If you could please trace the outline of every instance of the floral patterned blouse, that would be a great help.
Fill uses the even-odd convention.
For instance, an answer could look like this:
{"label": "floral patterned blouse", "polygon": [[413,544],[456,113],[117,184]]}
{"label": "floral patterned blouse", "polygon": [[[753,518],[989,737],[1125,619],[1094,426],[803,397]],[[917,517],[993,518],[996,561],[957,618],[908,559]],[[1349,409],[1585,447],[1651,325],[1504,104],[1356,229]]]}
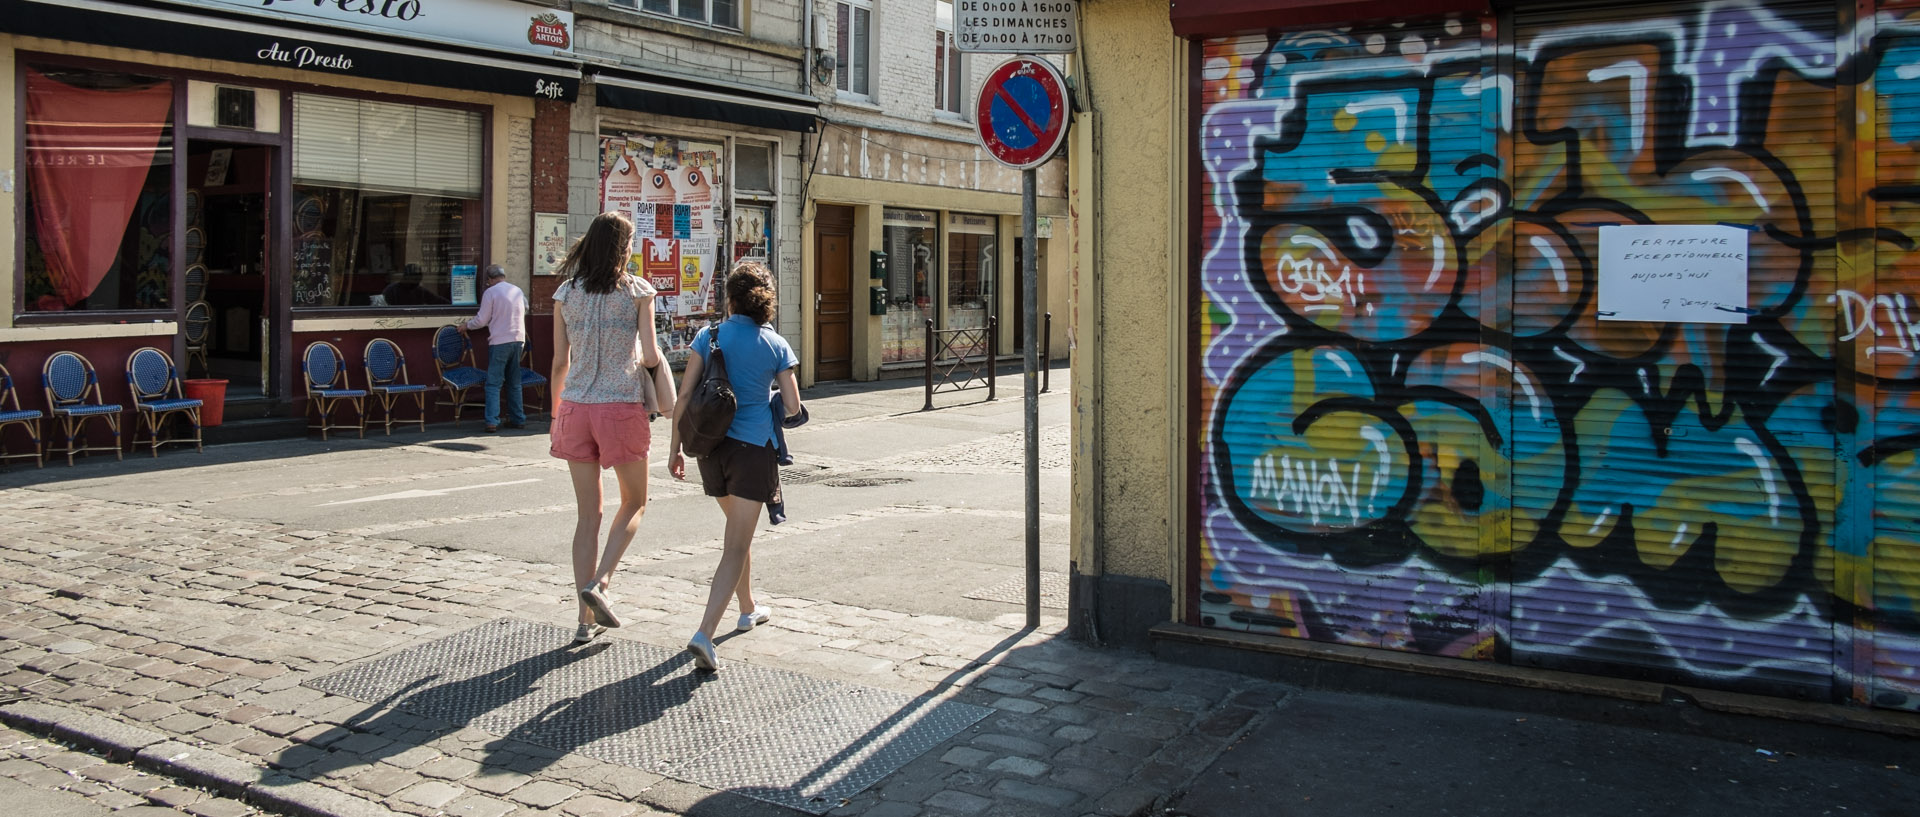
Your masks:
{"label": "floral patterned blouse", "polygon": [[[638,335],[641,299],[653,297],[657,291],[645,280],[628,274],[608,293],[587,293],[570,280],[562,284],[553,295],[563,318],[571,348],[570,363],[560,396],[563,401],[578,403],[644,403],[651,390],[651,380],[643,364]],[[653,320],[652,314],[646,314],[644,320]]]}

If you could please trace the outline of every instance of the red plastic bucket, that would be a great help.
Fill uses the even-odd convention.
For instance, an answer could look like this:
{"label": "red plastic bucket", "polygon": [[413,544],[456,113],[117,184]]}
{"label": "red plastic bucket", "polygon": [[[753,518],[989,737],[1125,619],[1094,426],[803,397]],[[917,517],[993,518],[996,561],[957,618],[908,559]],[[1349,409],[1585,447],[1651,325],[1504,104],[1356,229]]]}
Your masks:
{"label": "red plastic bucket", "polygon": [[201,415],[201,425],[205,427],[221,425],[223,419],[224,395],[229,381],[224,379],[187,379],[182,381],[182,387],[185,398],[202,400]]}

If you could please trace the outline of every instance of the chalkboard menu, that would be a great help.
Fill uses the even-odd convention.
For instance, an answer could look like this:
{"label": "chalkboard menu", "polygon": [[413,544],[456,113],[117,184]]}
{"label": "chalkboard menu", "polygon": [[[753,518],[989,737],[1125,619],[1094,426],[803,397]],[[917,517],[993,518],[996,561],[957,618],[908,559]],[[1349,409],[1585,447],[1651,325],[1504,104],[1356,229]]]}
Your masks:
{"label": "chalkboard menu", "polygon": [[332,242],[325,237],[308,237],[295,241],[293,251],[293,301],[295,306],[321,306],[330,304],[332,296]]}

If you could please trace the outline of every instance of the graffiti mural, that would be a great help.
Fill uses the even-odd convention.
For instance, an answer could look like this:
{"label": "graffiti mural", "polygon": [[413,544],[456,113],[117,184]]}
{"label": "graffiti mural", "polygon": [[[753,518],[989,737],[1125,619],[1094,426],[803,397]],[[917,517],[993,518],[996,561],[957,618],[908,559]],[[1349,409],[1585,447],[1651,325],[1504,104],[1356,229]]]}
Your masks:
{"label": "graffiti mural", "polygon": [[[1491,18],[1272,33],[1204,43],[1200,89],[1201,222],[1201,616],[1207,624],[1311,639],[1821,698],[1859,696],[1881,705],[1920,709],[1920,396],[1920,24],[1889,11],[1845,30],[1831,4],[1715,2],[1518,18],[1504,31]],[[1712,224],[1742,227],[1748,236],[1748,308],[1740,324],[1605,321],[1597,312],[1599,228],[1627,224]]]}

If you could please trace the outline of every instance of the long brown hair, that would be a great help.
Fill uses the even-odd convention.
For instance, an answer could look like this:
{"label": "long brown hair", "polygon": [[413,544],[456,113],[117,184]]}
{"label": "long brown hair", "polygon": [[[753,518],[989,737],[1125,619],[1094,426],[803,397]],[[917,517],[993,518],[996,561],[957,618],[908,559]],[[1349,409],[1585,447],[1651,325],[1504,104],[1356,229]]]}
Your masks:
{"label": "long brown hair", "polygon": [[775,297],[770,269],[758,262],[748,261],[737,264],[727,278],[725,283],[730,313],[748,317],[757,324],[767,324],[772,320],[775,303]]}
{"label": "long brown hair", "polygon": [[595,217],[584,235],[570,248],[560,268],[580,290],[590,293],[610,293],[626,274],[634,231],[633,223],[625,214],[617,211],[607,211]]}

